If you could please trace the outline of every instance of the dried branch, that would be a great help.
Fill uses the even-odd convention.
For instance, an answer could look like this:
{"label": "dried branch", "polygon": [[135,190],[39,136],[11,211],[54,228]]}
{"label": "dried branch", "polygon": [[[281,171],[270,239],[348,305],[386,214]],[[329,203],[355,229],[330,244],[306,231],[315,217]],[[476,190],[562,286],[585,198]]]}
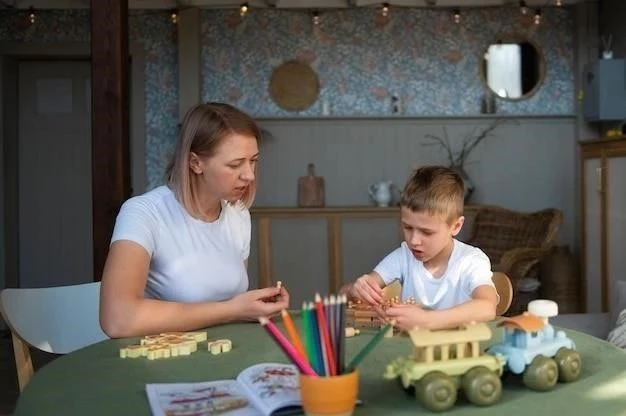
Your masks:
{"label": "dried branch", "polygon": [[[504,124],[509,120],[503,119],[496,119],[493,123],[486,128],[481,131],[478,135],[474,137],[468,136],[463,140],[463,146],[461,151],[459,155],[459,159],[458,161],[462,164],[469,155],[476,147],[481,141],[488,137],[491,137],[494,130],[498,128],[500,125]],[[471,134],[474,136],[474,133]]]}
{"label": "dried branch", "polygon": [[430,134],[425,135],[425,138],[431,141],[431,143],[426,143],[423,145],[436,145],[442,148],[446,151],[450,166],[462,167],[470,153],[486,138],[493,136],[493,132],[500,126],[514,120],[500,118],[495,120],[487,127],[477,132],[477,128],[475,128],[463,138],[461,148],[456,154],[452,149],[447,132],[446,128],[443,126],[444,135],[443,139],[437,136]]}
{"label": "dried branch", "polygon": [[430,140],[435,143],[427,143],[423,145],[431,146],[436,145],[444,149],[447,153],[448,158],[450,165],[454,164],[454,157],[449,140],[446,128],[443,126],[444,135],[444,139],[434,135],[430,134],[425,135],[425,138]]}

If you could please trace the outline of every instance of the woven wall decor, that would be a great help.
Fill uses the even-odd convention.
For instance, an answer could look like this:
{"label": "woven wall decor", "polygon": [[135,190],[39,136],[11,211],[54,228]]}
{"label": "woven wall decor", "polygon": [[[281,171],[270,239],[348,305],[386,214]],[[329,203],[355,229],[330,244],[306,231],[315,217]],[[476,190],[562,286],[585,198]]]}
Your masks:
{"label": "woven wall decor", "polygon": [[317,74],[308,64],[296,60],[292,60],[284,63],[275,68],[271,76],[269,86],[269,92],[272,99],[278,106],[287,111],[301,111],[307,109],[317,100],[319,93],[319,80]]}

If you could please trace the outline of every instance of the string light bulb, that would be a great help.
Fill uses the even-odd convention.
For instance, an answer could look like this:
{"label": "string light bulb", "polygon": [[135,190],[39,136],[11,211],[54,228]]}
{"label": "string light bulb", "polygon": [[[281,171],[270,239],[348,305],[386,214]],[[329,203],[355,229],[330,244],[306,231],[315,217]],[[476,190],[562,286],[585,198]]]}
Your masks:
{"label": "string light bulb", "polygon": [[555,4],[557,7],[561,7],[562,5],[562,0],[555,0]]}
{"label": "string light bulb", "polygon": [[247,2],[245,3],[243,3],[240,7],[240,16],[243,17],[246,15],[249,10],[249,6]]}
{"label": "string light bulb", "polygon": [[538,25],[541,23],[541,10],[536,8],[534,17],[533,19],[535,24]]}
{"label": "string light bulb", "polygon": [[178,22],[178,15],[177,10],[172,10],[170,13],[170,19],[173,24],[177,24]]}
{"label": "string light bulb", "polygon": [[33,7],[31,6],[28,11],[28,21],[31,23],[29,24],[34,24],[36,21],[36,15]]}
{"label": "string light bulb", "polygon": [[383,17],[387,17],[389,13],[389,3],[386,3],[386,2],[382,4],[381,13]]}
{"label": "string light bulb", "polygon": [[454,9],[453,12],[453,19],[456,24],[459,24],[461,20],[461,16],[460,11],[459,9]]}
{"label": "string light bulb", "polygon": [[320,21],[320,18],[319,13],[316,9],[316,11],[313,11],[312,15],[312,19],[313,25],[319,25]]}
{"label": "string light bulb", "polygon": [[528,8],[525,1],[521,0],[519,4],[520,4],[520,10],[523,15],[526,15],[528,12]]}

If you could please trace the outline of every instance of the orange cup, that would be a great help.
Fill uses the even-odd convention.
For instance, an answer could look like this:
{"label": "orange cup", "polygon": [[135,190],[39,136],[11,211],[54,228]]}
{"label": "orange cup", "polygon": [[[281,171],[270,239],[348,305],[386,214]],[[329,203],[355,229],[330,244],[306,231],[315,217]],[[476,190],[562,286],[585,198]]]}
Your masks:
{"label": "orange cup", "polygon": [[358,394],[359,374],[356,370],[350,373],[337,376],[325,377],[322,376],[314,377],[301,374],[299,378],[302,404],[306,416],[349,416],[353,414]]}

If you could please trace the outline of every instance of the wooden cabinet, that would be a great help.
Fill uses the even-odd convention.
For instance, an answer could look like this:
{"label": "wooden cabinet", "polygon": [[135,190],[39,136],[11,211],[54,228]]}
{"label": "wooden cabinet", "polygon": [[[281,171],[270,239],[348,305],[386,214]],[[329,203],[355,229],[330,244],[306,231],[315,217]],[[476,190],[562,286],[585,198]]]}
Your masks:
{"label": "wooden cabinet", "polygon": [[585,309],[589,313],[610,312],[612,302],[612,288],[616,280],[626,280],[626,206],[626,138],[599,140],[580,143],[581,169],[582,226],[583,236],[582,240],[581,267],[584,278],[583,288]]}

